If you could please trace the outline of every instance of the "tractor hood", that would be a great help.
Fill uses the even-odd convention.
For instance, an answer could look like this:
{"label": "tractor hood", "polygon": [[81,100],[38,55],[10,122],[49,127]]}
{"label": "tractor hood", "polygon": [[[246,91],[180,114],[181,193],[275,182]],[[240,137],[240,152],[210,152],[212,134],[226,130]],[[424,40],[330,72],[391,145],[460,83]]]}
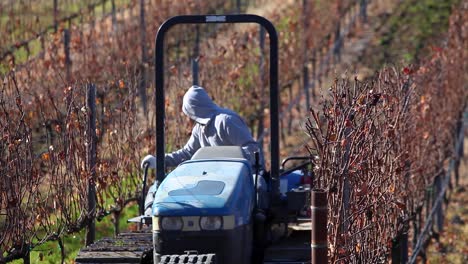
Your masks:
{"label": "tractor hood", "polygon": [[193,160],[184,162],[167,175],[159,187],[156,193],[153,205],[153,216],[197,216],[216,215],[221,216],[234,215],[238,219],[248,219],[254,204],[254,190],[252,173],[250,163],[244,159],[223,159],[215,160],[212,159],[208,160]]}

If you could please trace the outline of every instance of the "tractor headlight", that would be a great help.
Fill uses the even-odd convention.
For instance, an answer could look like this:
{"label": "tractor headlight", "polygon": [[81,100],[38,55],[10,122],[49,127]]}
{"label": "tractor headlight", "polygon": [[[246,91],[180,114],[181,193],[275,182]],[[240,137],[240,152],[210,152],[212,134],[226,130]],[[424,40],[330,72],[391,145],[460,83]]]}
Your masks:
{"label": "tractor headlight", "polygon": [[222,217],[218,216],[204,216],[200,218],[200,226],[202,230],[217,230],[221,229],[222,225]]}
{"label": "tractor headlight", "polygon": [[181,217],[163,217],[161,220],[161,227],[163,230],[176,231],[181,230],[183,227],[183,222]]}

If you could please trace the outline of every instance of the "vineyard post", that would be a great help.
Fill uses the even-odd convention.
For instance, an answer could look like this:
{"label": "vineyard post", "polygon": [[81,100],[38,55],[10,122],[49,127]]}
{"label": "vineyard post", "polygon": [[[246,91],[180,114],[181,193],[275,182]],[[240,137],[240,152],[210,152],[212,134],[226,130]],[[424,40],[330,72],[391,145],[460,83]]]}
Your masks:
{"label": "vineyard post", "polygon": [[311,81],[312,87],[311,85],[312,92],[312,96],[315,97],[315,85],[317,78],[317,52],[316,48],[313,49],[312,62],[312,83]]}
{"label": "vineyard post", "polygon": [[61,255],[61,263],[65,263],[65,255],[66,257],[65,251],[65,247],[63,241],[62,237],[61,239],[59,236],[57,240]]}
{"label": "vineyard post", "polygon": [[430,186],[426,187],[425,197],[426,209],[426,214],[425,219],[428,219],[430,213],[431,207],[431,201],[433,189],[433,186]]}
{"label": "vineyard post", "polygon": [[341,46],[343,26],[342,25],[343,19],[342,19],[346,12],[341,4],[338,7],[338,20],[335,31],[334,38],[334,44],[333,48],[334,60],[335,64],[341,60]]}
{"label": "vineyard post", "polygon": [[[23,257],[23,264],[30,264],[30,250],[29,248],[25,250],[25,255]],[[30,247],[28,246],[30,245],[24,244],[26,245],[22,245],[25,246]]]}
{"label": "vineyard post", "polygon": [[29,46],[30,42],[27,42],[25,46],[24,47],[27,54],[27,59],[29,60],[31,55],[31,51]]}
{"label": "vineyard post", "polygon": [[[464,146],[463,141],[455,152],[455,165],[454,170],[455,182],[455,186],[459,186],[459,169],[460,161],[464,154]],[[461,137],[464,135],[463,113],[462,113],[457,123],[456,128],[456,138]]]}
{"label": "vineyard post", "polygon": [[106,8],[107,0],[104,0],[101,2],[102,6],[102,19],[105,19],[106,14],[105,10]]}
{"label": "vineyard post", "polygon": [[359,7],[357,1],[351,6],[351,9],[353,13],[352,25],[353,27],[356,26],[356,22],[358,14],[358,11]]}
{"label": "vineyard post", "polygon": [[[181,32],[179,31],[175,37],[176,41],[175,43],[176,57],[175,62],[176,60],[176,64],[179,64],[180,62],[181,48],[180,50],[181,40],[182,42]],[[181,79],[181,71],[177,71],[178,73],[178,79]]]}
{"label": "vineyard post", "polygon": [[349,13],[348,11],[343,14],[343,20],[342,18],[343,22],[345,28],[347,24],[348,26],[349,17]]}
{"label": "vineyard post", "polygon": [[310,103],[309,86],[309,81],[308,70],[308,66],[306,63],[303,67],[303,86],[305,91],[306,103],[306,111],[309,111],[310,107]]}
{"label": "vineyard post", "polygon": [[336,63],[340,61],[341,61],[341,50],[340,52],[341,44],[341,40],[342,42],[341,35],[341,15],[342,17],[341,11],[338,12],[340,13],[339,16],[340,18],[338,22],[335,30],[334,37],[333,52],[335,64]]}
{"label": "vineyard post", "polygon": [[335,64],[339,63],[341,60],[341,49],[343,40],[343,36],[339,35],[337,35],[335,40],[334,43],[333,50],[334,60]]}
{"label": "vineyard post", "polygon": [[58,0],[54,0],[53,3],[53,9],[54,11],[53,10],[54,19],[53,17],[54,21],[54,31],[57,32],[58,30]]}
{"label": "vineyard post", "polygon": [[367,22],[367,9],[368,1],[366,0],[360,0],[360,14],[361,22],[364,24],[368,23]]}
{"label": "vineyard post", "polygon": [[416,209],[415,216],[413,222],[413,241],[412,239],[413,250],[414,250],[417,243],[417,241],[422,224],[422,215],[421,217],[422,210],[422,206],[418,206]]}
{"label": "vineyard post", "polygon": [[303,37],[304,39],[302,43],[303,45],[302,49],[304,62],[303,61],[304,66],[307,62],[308,56],[307,57],[308,44],[307,46],[308,40],[308,13],[309,15],[308,9],[307,0],[303,0],[302,3],[302,14]]}
{"label": "vineyard post", "polygon": [[[285,131],[285,126],[284,124],[285,120],[284,115],[284,111],[283,109],[282,111],[280,107],[280,115],[279,121],[280,131],[280,142],[285,142],[285,136],[286,138]],[[287,87],[281,87],[282,89]],[[280,89],[280,95],[282,91]],[[280,101],[281,103],[281,98]]]}
{"label": "vineyard post", "polygon": [[323,73],[323,45],[321,45],[319,46],[318,61],[318,71],[317,76],[318,74],[319,88],[320,88],[322,83]]}
{"label": "vineyard post", "polygon": [[193,58],[197,58],[199,56],[200,44],[200,26],[198,25],[196,25],[195,32],[195,40],[193,52]]}
{"label": "vineyard post", "polygon": [[196,24],[195,29],[195,40],[192,57],[192,77],[193,85],[198,85],[200,84],[199,79],[199,61],[198,59],[200,46],[199,48],[200,42],[200,26]]}
{"label": "vineyard post", "polygon": [[[184,44],[187,43],[191,40],[189,40],[187,34],[183,34],[182,32],[182,38],[180,39],[181,41],[182,42],[178,43],[179,48],[181,48],[181,52],[182,51],[186,52],[185,56],[182,52],[181,54],[183,58],[188,58],[190,61],[190,58],[192,58],[191,52],[189,48],[187,47],[188,48],[184,48],[190,44]],[[180,79],[180,75],[179,73],[179,77]]]}
{"label": "vineyard post", "polygon": [[[436,202],[439,190],[437,188],[437,177],[439,176],[436,176],[433,181],[431,187],[430,199],[431,199],[430,205],[430,209],[428,213],[428,217],[430,217],[431,225],[431,230],[433,230],[435,223],[437,211],[437,204]],[[436,207],[435,214],[431,214],[431,211],[435,209],[433,208]]]}
{"label": "vineyard post", "polygon": [[407,263],[408,259],[408,232],[404,232],[400,234],[397,237],[392,240],[392,247],[391,249],[392,263]]}
{"label": "vineyard post", "polygon": [[[435,222],[437,229],[438,232],[441,233],[443,229],[443,225],[444,217],[443,212],[442,203],[438,203],[434,206],[436,206],[436,211]],[[435,189],[436,189],[435,193],[434,194],[436,198],[443,190],[442,185],[442,180],[444,174],[446,174],[442,172],[442,173],[436,176],[434,180]]]}
{"label": "vineyard post", "polygon": [[47,137],[46,138],[47,144],[53,145],[54,144],[54,140],[55,138],[51,122],[48,121],[43,124],[45,124],[45,128]]}
{"label": "vineyard post", "polygon": [[112,20],[113,30],[116,31],[117,22],[116,15],[116,9],[115,0],[111,0],[111,10],[112,16],[111,14]]}
{"label": "vineyard post", "polygon": [[70,33],[69,29],[64,29],[63,33],[64,47],[65,59],[66,75],[66,79],[67,83],[70,83],[71,71],[70,67],[71,68],[70,49]]}
{"label": "vineyard post", "polygon": [[[283,128],[285,127],[284,124],[284,118],[280,118],[280,127],[281,127],[280,131],[281,135],[280,135],[281,137],[280,138],[281,142],[285,142],[285,138],[286,136]],[[281,117],[283,117],[282,114]]]}
{"label": "vineyard post", "polygon": [[112,212],[112,220],[111,220],[114,226],[114,235],[115,237],[119,235],[120,233],[120,229],[119,225],[121,213],[122,211],[122,207],[119,206],[119,209]]}
{"label": "vineyard post", "polygon": [[324,52],[323,57],[324,57],[323,61],[324,65],[323,74],[324,72],[324,77],[327,78],[328,76],[329,66],[330,60],[329,62],[330,57],[329,56],[330,52],[332,49],[330,44],[332,40],[332,34],[328,34],[325,40]]}
{"label": "vineyard post", "polygon": [[87,84],[87,111],[88,115],[87,144],[87,169],[89,173],[88,188],[88,222],[86,234],[86,245],[89,245],[93,243],[95,238],[95,223],[96,201],[96,194],[95,185],[96,173],[95,169],[96,165],[96,88],[94,84]]}
{"label": "vineyard post", "polygon": [[140,39],[141,47],[141,57],[140,74],[141,74],[140,78],[139,91],[143,109],[145,116],[147,116],[147,107],[146,88],[147,84],[146,69],[146,65],[148,61],[147,49],[146,40],[146,34],[145,11],[145,0],[140,0],[140,33],[141,41]]}
{"label": "vineyard post", "polygon": [[45,53],[45,40],[43,35],[41,35],[37,38],[39,38],[41,49],[40,47],[39,57],[41,60],[44,59]]}
{"label": "vineyard post", "polygon": [[[301,108],[300,99],[302,97],[300,97],[295,101],[296,109],[297,113],[300,113],[301,112]],[[299,86],[299,90],[300,88],[300,77],[298,80],[299,84],[298,84]]]}
{"label": "vineyard post", "polygon": [[353,4],[351,4],[349,8],[350,18],[351,19],[350,22],[350,27],[351,29],[354,25],[355,19],[355,11],[354,9],[355,5]]}
{"label": "vineyard post", "polygon": [[199,85],[199,71],[198,58],[193,58],[192,61],[192,79],[193,85]]}
{"label": "vineyard post", "polygon": [[[200,49],[200,25],[196,24],[195,27],[195,36],[193,48],[192,53],[192,58],[193,60],[199,57]],[[201,10],[202,8],[201,6],[198,2],[197,6],[198,12],[200,13],[203,11]],[[197,73],[197,84],[198,82],[198,72]],[[189,51],[191,50],[187,49],[188,52],[191,52]],[[223,8],[224,10],[224,6],[223,4]],[[206,26],[205,28],[207,28]],[[196,69],[198,70],[198,68]]]}
{"label": "vineyard post", "polygon": [[[461,114],[460,121],[460,127],[459,136],[461,137],[464,135],[465,131],[465,124],[464,120],[468,120],[468,110]],[[459,140],[463,141],[460,143],[459,156],[458,155],[459,159],[460,159],[464,157],[464,147],[463,140],[464,142],[464,137]]]}
{"label": "vineyard post", "polygon": [[236,0],[236,9],[238,14],[242,13],[241,12],[241,0]]}
{"label": "vineyard post", "polygon": [[92,5],[88,5],[88,11],[91,18],[90,25],[91,23],[91,29],[93,30],[95,29],[95,25],[96,21],[94,20],[96,20],[95,9]]}
{"label": "vineyard post", "polygon": [[409,254],[408,253],[408,229],[409,229],[407,224],[405,224],[405,228],[404,232],[401,237],[401,241],[400,244],[402,245],[401,248],[401,255],[402,263],[407,263]]}
{"label": "vineyard post", "polygon": [[327,192],[319,189],[311,190],[311,225],[312,223],[311,232],[311,263],[314,264],[324,263],[328,263],[327,252],[328,252],[327,233],[327,217],[328,209]]}
{"label": "vineyard post", "polygon": [[[84,34],[83,30],[79,30],[80,40],[80,42],[83,42],[84,38]],[[84,23],[84,14],[82,13],[80,14],[79,23],[82,24]]]}
{"label": "vineyard post", "polygon": [[328,77],[330,72],[330,47],[329,42],[330,44],[331,38],[332,38],[330,34],[329,34],[326,41],[325,54],[325,77]]}

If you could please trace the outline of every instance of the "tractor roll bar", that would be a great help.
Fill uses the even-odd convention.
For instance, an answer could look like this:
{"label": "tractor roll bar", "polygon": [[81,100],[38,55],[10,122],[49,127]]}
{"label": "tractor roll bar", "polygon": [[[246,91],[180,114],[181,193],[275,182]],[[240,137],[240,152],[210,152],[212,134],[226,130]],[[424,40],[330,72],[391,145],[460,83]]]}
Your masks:
{"label": "tractor roll bar", "polygon": [[276,30],[273,24],[268,20],[261,16],[248,14],[235,14],[233,15],[188,15],[171,17],[162,24],[158,30],[155,41],[155,54],[154,58],[155,68],[155,90],[156,94],[155,98],[156,108],[156,181],[160,183],[165,178],[165,163],[164,165],[165,143],[164,131],[165,125],[165,106],[164,83],[164,41],[165,33],[173,26],[179,24],[200,24],[223,23],[258,23],[268,31],[270,42],[270,130],[271,142],[270,146],[271,160],[271,167],[270,171],[272,179],[278,179],[279,175],[279,123],[278,104],[279,100],[278,89],[278,39]]}

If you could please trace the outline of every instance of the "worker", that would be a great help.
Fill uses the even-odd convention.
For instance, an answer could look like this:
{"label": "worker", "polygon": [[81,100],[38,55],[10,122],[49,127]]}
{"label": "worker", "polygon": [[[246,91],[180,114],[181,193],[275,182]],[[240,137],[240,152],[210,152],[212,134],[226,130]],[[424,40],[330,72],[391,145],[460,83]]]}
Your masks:
{"label": "worker", "polygon": [[[219,107],[209,96],[203,87],[193,85],[188,90],[183,97],[182,112],[195,122],[190,138],[183,148],[170,153],[165,153],[165,164],[169,167],[174,167],[187,160],[191,159],[197,150],[203,147],[216,146],[241,146],[246,158],[252,165],[255,165],[255,152],[261,153],[258,143],[254,140],[248,127],[244,121],[238,114],[231,110]],[[264,178],[260,175],[257,184],[259,208],[266,208],[266,184]],[[145,202],[145,215],[150,215],[153,198],[156,189],[150,190]],[[156,168],[156,158],[151,155],[147,155],[141,162],[142,169],[147,162],[149,168]],[[260,167],[263,168],[264,160],[262,155],[260,155]]]}

